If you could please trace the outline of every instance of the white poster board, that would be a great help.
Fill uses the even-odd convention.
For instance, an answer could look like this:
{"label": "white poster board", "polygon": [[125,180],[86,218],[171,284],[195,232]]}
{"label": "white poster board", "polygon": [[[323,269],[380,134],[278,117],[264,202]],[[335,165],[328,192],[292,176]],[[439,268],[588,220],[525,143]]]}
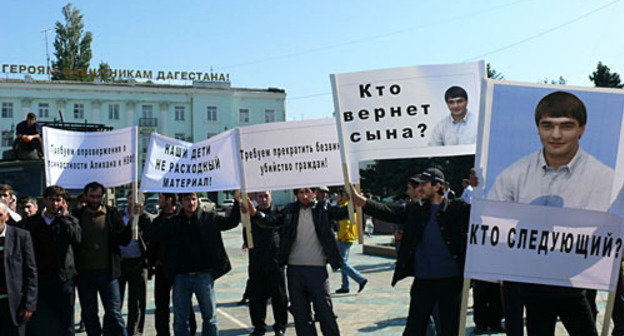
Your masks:
{"label": "white poster board", "polygon": [[501,280],[603,290],[614,290],[617,283],[619,264],[622,252],[623,219],[617,215],[594,211],[558,208],[476,199],[472,203],[470,224],[468,231],[468,251],[465,267],[465,277],[469,278],[493,281]]}
{"label": "white poster board", "polygon": [[[621,90],[483,80],[481,119],[483,126],[479,128],[476,161],[479,183],[473,198],[471,225],[499,225],[501,241],[509,238],[509,231],[515,227],[517,236],[524,228],[527,242],[537,249],[525,248],[506,249],[506,243],[496,248],[474,243],[470,236],[467,252],[466,277],[488,280],[505,280],[585,288],[612,289],[617,278],[622,241],[621,219],[608,213],[621,214],[623,202],[613,202],[621,188],[623,178],[624,94]],[[541,243],[549,245],[548,253],[537,253],[545,252]],[[560,235],[555,243],[557,231]]]}
{"label": "white poster board", "polygon": [[107,132],[79,132],[63,130],[47,127],[43,127],[43,134],[45,159],[46,185],[57,185],[71,189],[81,189],[90,182],[96,181],[107,187],[113,187],[127,184],[133,181],[134,166],[136,162],[134,150],[137,128],[133,127]]}
{"label": "white poster board", "polygon": [[164,192],[169,193],[202,192],[236,189],[240,188],[239,166],[236,156],[237,151],[235,130],[231,130],[194,144],[152,133],[141,181],[140,189],[145,192]]}
{"label": "white poster board", "polygon": [[[282,122],[254,125],[240,128],[240,156],[245,176],[246,192],[254,192],[268,190],[291,189],[303,187],[328,186],[345,185],[341,169],[340,147],[337,136],[335,118],[313,120]],[[356,170],[352,175],[352,179],[358,175]]]}
{"label": "white poster board", "polygon": [[[483,61],[469,63],[405,67],[331,75],[334,99],[334,105],[337,109],[336,118],[343,136],[347,153],[351,162],[356,162],[368,160],[474,154],[478,121],[478,113],[480,94],[480,79],[485,76],[485,65]],[[467,104],[463,110],[465,114],[459,121],[454,122],[444,94],[448,91],[455,91],[454,87],[458,87],[466,93]]]}

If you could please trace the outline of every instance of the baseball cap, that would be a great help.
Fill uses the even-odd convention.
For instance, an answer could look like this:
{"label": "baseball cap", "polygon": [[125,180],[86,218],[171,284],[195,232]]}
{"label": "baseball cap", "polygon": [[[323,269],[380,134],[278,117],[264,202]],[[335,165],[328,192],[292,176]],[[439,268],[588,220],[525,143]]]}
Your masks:
{"label": "baseball cap", "polygon": [[428,168],[420,174],[421,175],[415,178],[412,178],[412,180],[419,183],[424,182],[433,182],[444,183],[445,181],[444,175],[442,171],[440,169],[431,167],[432,168]]}

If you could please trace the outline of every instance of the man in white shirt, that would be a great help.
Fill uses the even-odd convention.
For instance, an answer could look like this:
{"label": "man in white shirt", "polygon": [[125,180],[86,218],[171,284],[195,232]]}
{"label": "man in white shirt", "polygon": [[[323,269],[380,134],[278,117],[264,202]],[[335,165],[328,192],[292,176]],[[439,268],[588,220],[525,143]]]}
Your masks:
{"label": "man in white shirt", "polygon": [[[535,120],[543,148],[519,160],[507,168],[497,177],[488,197],[495,200],[549,206],[587,209],[601,211],[606,211],[610,204],[610,193],[614,171],[580,148],[579,141],[584,132],[587,119],[586,109],[582,101],[571,93],[559,91],[545,96],[538,104],[535,111]],[[529,335],[554,335],[555,324],[558,315],[571,335],[597,335],[595,323],[582,289],[535,285],[523,285],[526,290],[527,326]]]}
{"label": "man in white shirt", "polygon": [[473,190],[473,188],[470,184],[469,180],[467,179],[463,179],[462,181],[462,185],[464,188],[461,197],[466,203],[470,203],[471,201],[472,194]]}
{"label": "man in white shirt", "polygon": [[468,99],[466,91],[462,88],[457,86],[451,86],[445,93],[445,100],[451,114],[439,121],[434,128],[428,146],[445,146],[469,144],[473,144],[476,142],[477,120],[477,116],[473,113],[467,110]]}

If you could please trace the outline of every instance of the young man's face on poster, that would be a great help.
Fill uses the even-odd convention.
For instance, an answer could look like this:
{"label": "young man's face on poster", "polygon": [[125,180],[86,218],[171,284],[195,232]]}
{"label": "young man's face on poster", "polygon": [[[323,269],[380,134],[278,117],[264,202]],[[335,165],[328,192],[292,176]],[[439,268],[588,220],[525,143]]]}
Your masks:
{"label": "young man's face on poster", "polygon": [[538,133],[544,149],[546,157],[559,157],[557,158],[571,157],[575,154],[579,146],[579,140],[585,131],[585,126],[581,127],[578,120],[568,117],[551,117],[547,115],[540,119],[538,126]]}
{"label": "young man's face on poster", "polygon": [[467,108],[468,100],[462,97],[458,97],[454,98],[449,98],[446,102],[452,116],[456,118],[461,118],[466,114]]}

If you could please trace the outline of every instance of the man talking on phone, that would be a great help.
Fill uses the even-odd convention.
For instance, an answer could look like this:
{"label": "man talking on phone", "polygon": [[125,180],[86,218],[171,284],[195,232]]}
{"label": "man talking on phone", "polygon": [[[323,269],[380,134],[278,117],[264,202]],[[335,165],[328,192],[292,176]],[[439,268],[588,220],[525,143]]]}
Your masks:
{"label": "man talking on phone", "polygon": [[53,185],[46,188],[43,194],[43,201],[45,208],[37,215],[31,216],[21,221],[18,225],[29,231],[32,238],[38,275],[38,297],[37,310],[32,317],[27,327],[29,335],[74,335],[74,310],[75,294],[73,278],[77,274],[74,262],[74,250],[81,240],[81,229],[76,218],[69,214],[69,195],[63,187]]}

